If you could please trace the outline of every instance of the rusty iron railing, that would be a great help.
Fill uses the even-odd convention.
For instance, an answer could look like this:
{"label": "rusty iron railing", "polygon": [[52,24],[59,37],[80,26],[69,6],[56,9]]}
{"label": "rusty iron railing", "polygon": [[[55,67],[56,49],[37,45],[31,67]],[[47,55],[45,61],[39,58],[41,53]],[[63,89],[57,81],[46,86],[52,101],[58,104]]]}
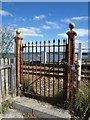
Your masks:
{"label": "rusty iron railing", "polygon": [[[35,94],[46,96],[50,97],[55,95],[56,91],[59,93],[61,88],[62,89],[63,89],[63,84],[62,86],[60,85],[62,81],[62,85],[63,83],[63,64],[61,63],[64,59],[65,61],[65,56],[66,52],[64,51],[63,53],[63,47],[67,46],[65,44],[60,45],[60,40],[56,41],[57,42],[56,44],[54,39],[52,42],[48,41],[49,42],[44,41],[44,43],[41,43],[41,40],[38,44],[38,42],[34,43],[28,43],[28,45],[22,45],[21,66],[21,71],[22,80],[21,81],[23,85],[23,88],[24,92],[30,92],[32,93],[31,89],[33,88]],[[66,40],[62,41],[65,42],[65,41]],[[61,52],[60,50],[61,48]]]}

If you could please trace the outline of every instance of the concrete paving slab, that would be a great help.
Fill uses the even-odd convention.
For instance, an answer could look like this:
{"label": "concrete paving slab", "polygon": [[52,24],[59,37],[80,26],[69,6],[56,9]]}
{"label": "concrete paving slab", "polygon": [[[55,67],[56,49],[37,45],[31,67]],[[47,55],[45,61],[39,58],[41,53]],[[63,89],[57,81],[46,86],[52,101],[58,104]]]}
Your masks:
{"label": "concrete paving slab", "polygon": [[[16,107],[16,109],[20,109],[19,108],[24,111],[28,112],[32,112],[33,110],[34,113],[39,115],[40,113],[41,115],[40,114],[41,117],[45,116],[47,113],[47,118],[54,118],[52,117],[57,118],[62,118],[62,120],[65,120],[63,119],[68,120],[69,120],[71,116],[72,115],[70,115],[68,110],[64,110],[64,109],[57,108],[53,106],[48,103],[43,102],[30,98],[22,97],[18,97],[14,99],[15,102],[13,104],[14,107]],[[42,115],[43,113],[43,116]]]}

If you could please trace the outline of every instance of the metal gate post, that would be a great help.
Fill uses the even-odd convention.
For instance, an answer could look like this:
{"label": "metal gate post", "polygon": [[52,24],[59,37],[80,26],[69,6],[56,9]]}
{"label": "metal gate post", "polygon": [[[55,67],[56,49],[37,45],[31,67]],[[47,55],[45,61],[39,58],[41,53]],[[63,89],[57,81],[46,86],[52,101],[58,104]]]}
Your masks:
{"label": "metal gate post", "polygon": [[[67,71],[67,67],[65,63],[64,66],[62,67],[64,67],[63,80],[63,97],[65,101],[67,98],[67,73],[66,75]],[[65,45],[65,46],[63,50],[63,52],[66,52],[64,53],[65,55],[64,59],[66,63],[67,61],[67,47],[68,45],[66,40],[64,40],[63,45]]]}
{"label": "metal gate post", "polygon": [[21,47],[22,39],[24,39],[20,37],[20,32],[18,29],[16,32],[16,36],[14,38],[15,42],[15,46],[13,47],[15,47],[14,51],[15,49],[14,53],[15,51],[16,63],[16,80],[17,84],[16,82],[17,88],[17,93],[19,96],[20,90],[20,86],[21,74],[21,70],[20,72],[21,68],[21,63],[20,65],[21,61]]}
{"label": "metal gate post", "polygon": [[71,65],[69,66],[68,66],[67,81],[67,102],[71,104],[72,104],[73,97],[74,93],[73,95],[74,91],[74,72],[75,71],[71,70],[70,66],[74,65],[75,60],[74,56],[75,58],[75,36],[78,34],[72,29],[75,27],[74,23],[70,23],[69,25],[70,31],[69,30],[66,34],[68,35],[68,58],[67,59],[68,65]]}
{"label": "metal gate post", "polygon": [[[67,84],[68,80],[67,82],[68,74],[68,67],[65,63],[64,65],[64,71],[63,78],[64,76],[63,81],[64,79],[63,84],[63,92],[64,94],[63,93],[64,100],[67,100]],[[66,50],[65,57],[65,61],[67,64],[68,60],[68,44],[66,44],[66,48],[65,52]]]}

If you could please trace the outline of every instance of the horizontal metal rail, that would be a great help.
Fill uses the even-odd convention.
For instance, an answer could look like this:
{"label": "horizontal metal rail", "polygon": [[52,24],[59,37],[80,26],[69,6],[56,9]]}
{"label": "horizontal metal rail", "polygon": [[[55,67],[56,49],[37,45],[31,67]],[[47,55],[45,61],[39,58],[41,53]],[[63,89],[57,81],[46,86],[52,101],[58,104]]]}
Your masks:
{"label": "horizontal metal rail", "polygon": [[[50,74],[46,73],[42,73],[38,72],[37,75],[37,76],[41,76],[39,75],[48,77],[49,76],[59,78],[63,78],[63,75],[59,75],[55,74],[53,76],[53,73]],[[32,75],[32,72],[24,71],[23,70],[23,74],[25,74],[25,75],[29,73],[30,74]],[[33,75],[36,75],[36,72],[33,72]]]}
{"label": "horizontal metal rail", "polygon": [[[37,68],[33,68],[34,73],[37,69],[37,73],[38,71],[45,72],[43,71],[48,72],[49,70],[50,73],[53,72],[52,68],[50,71],[49,68],[44,70],[44,68],[40,69],[40,68],[35,69]],[[23,70],[27,70],[32,71],[32,68],[28,68],[27,66],[27,68],[23,67]],[[56,70],[54,70],[54,73],[58,73],[58,69]],[[63,70],[59,70],[59,73],[63,73]]]}
{"label": "horizontal metal rail", "polygon": [[[27,63],[23,63],[23,65],[29,66],[27,65],[33,66],[37,65],[38,66],[44,67],[44,64],[43,63],[39,64],[34,64],[32,63],[30,64],[26,62]],[[59,64],[54,64],[54,69],[55,67],[58,68],[63,68],[64,66],[64,64],[61,64],[57,65]],[[45,64],[45,67],[53,67],[53,64]]]}
{"label": "horizontal metal rail", "polygon": [[[27,46],[29,45],[23,45],[23,47],[21,48],[32,47],[32,45]],[[44,45],[39,46],[41,45],[37,45],[37,47],[43,47]],[[61,47],[67,46],[65,45],[59,45]],[[33,45],[33,47],[36,47],[36,45]],[[46,45],[46,47],[49,47],[49,45]],[[50,45],[50,47],[53,47],[53,45]],[[58,45],[54,45],[56,46],[54,47],[58,47]]]}

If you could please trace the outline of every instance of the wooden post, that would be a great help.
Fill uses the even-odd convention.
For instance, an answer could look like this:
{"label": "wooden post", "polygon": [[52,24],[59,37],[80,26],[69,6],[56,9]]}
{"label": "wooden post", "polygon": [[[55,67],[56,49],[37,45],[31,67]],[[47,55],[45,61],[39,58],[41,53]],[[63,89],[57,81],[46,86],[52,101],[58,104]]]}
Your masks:
{"label": "wooden post", "polygon": [[[1,79],[0,77],[1,81],[1,90],[2,98],[6,97],[5,96],[5,88],[4,84],[5,86],[4,81],[4,69],[2,69],[1,72]],[[2,67],[4,64],[4,60],[5,59],[1,58],[1,63]]]}
{"label": "wooden post", "polygon": [[82,60],[82,56],[81,43],[79,43],[78,54],[78,67],[79,65],[78,69],[78,73],[77,86],[77,90],[79,88],[81,79],[81,68]]}
{"label": "wooden post", "polygon": [[19,96],[20,88],[21,74],[20,76],[21,73],[21,69],[20,71],[21,67],[20,69],[21,63],[21,53],[20,55],[21,51],[20,53],[22,40],[23,38],[20,37],[20,31],[18,29],[16,32],[16,37],[14,37],[15,41],[15,50],[16,64],[16,76],[17,88],[18,92],[17,90]]}
{"label": "wooden post", "polygon": [[11,69],[11,85],[12,97],[16,97],[16,68],[15,64],[12,64]]}
{"label": "wooden post", "polygon": [[70,32],[69,30],[66,34],[68,35],[68,57],[67,61],[69,66],[68,67],[68,71],[67,75],[68,73],[67,78],[67,99],[68,103],[70,103],[71,105],[73,98],[73,94],[74,90],[73,86],[74,88],[74,72],[75,71],[71,70],[70,66],[74,64],[75,57],[74,59],[75,55],[75,36],[77,35],[75,31],[72,29],[76,26],[72,23],[69,24]]}
{"label": "wooden post", "polygon": [[[8,69],[5,69],[5,75],[6,87],[6,95],[7,97],[9,93],[9,89],[8,80],[9,82],[8,77]],[[5,61],[5,65],[8,65],[8,59],[6,57]]]}
{"label": "wooden post", "polygon": [[[0,109],[2,115],[2,81],[1,77],[2,79],[1,73],[1,69],[0,72],[0,103],[1,111]],[[0,66],[1,64],[1,59],[0,61]]]}

